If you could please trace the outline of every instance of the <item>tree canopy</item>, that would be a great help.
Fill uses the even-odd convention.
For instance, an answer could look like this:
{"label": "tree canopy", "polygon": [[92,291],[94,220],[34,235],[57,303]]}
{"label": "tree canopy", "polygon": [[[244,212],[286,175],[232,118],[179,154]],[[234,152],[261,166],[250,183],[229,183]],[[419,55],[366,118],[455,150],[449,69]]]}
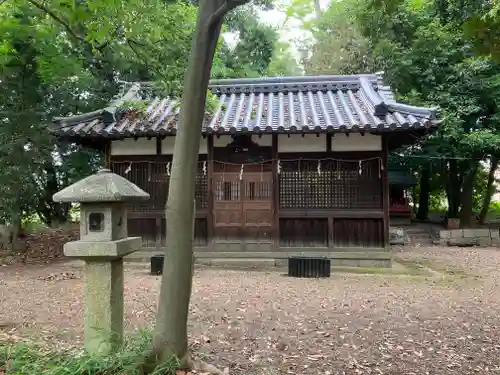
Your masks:
{"label": "tree canopy", "polygon": [[[111,2],[99,0],[87,2],[61,0],[48,2],[40,0],[6,1],[0,2],[0,80],[2,87],[0,94],[0,166],[3,172],[0,178],[0,219],[10,221],[36,214],[48,225],[68,220],[68,207],[52,202],[51,196],[63,187],[90,173],[102,162],[100,154],[74,145],[58,142],[47,133],[47,126],[54,116],[65,116],[94,110],[101,107],[119,93],[124,81],[155,81],[166,94],[180,95],[197,15],[197,1],[148,1],[130,0]],[[223,31],[236,33],[236,41],[232,47],[223,38],[219,41],[214,61],[212,76],[220,78],[245,77],[284,74],[297,71],[297,65],[286,47],[280,42],[277,31],[259,21],[258,11],[273,6],[269,0],[254,2],[233,12],[223,27]]]}
{"label": "tree canopy", "polygon": [[[500,145],[498,118],[500,67],[491,47],[495,45],[497,38],[494,27],[496,3],[484,2],[459,2],[432,0],[343,0],[333,3],[312,22],[304,25],[313,34],[313,42],[305,49],[309,53],[303,57],[305,72],[311,74],[340,74],[373,71],[384,71],[386,83],[390,84],[399,99],[415,105],[439,106],[442,122],[439,131],[423,139],[414,146],[397,152],[390,158],[393,164],[407,167],[419,172],[431,169],[434,189],[443,189],[448,197],[449,216],[456,217],[460,211],[465,224],[471,218],[473,206],[475,177],[480,169],[480,161],[497,159]],[[489,37],[490,43],[483,43]]]}
{"label": "tree canopy", "polygon": [[[101,161],[101,155],[74,145],[64,144],[51,138],[45,129],[52,118],[89,111],[101,107],[120,91],[124,81],[156,81],[167,94],[180,94],[196,19],[198,1],[184,0],[125,1],[114,3],[98,0],[90,2],[29,0],[17,1],[8,0],[0,3],[0,80],[3,89],[0,93],[0,166],[3,172],[1,177],[0,216],[4,221],[36,214],[49,224],[68,220],[68,207],[53,203],[50,198],[54,192],[93,170]],[[440,106],[441,129],[409,149],[402,150],[392,156],[391,161],[417,171],[430,167],[434,188],[447,192],[449,215],[456,216],[465,205],[469,212],[472,192],[463,193],[464,182],[469,188],[481,162],[498,158],[499,146],[498,132],[499,40],[498,2],[479,1],[405,0],[343,0],[330,3],[328,8],[321,10],[316,0],[293,0],[284,11],[287,18],[301,19],[303,27],[314,38],[303,45],[302,68],[306,74],[347,74],[382,70],[399,99],[418,105]],[[219,39],[211,75],[218,78],[296,75],[302,73],[288,46],[280,40],[278,31],[260,21],[259,12],[276,6],[272,0],[252,1],[231,11],[221,29],[232,37]]]}

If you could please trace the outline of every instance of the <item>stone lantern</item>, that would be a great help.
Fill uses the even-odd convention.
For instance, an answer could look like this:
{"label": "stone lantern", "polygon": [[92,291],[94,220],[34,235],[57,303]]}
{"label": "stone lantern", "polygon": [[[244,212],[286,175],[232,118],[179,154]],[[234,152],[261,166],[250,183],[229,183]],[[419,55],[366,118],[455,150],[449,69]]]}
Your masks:
{"label": "stone lantern", "polygon": [[113,345],[121,343],[123,335],[124,289],[123,257],[142,248],[142,237],[127,237],[127,215],[126,202],[149,199],[149,195],[131,182],[107,169],[101,169],[98,173],[85,178],[55,194],[52,199],[56,202],[80,203],[80,240],[64,244],[64,255],[85,260],[85,303],[84,322],[85,349],[92,354],[106,354],[113,349]]}

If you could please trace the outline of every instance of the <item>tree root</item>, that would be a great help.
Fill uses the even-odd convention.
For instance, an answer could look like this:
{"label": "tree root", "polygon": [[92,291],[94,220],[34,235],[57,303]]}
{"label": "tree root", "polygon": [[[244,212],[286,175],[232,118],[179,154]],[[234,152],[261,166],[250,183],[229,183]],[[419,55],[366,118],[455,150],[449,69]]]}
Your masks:
{"label": "tree root", "polygon": [[196,371],[209,375],[226,375],[228,374],[220,370],[214,366],[203,361],[198,359],[193,359],[190,355],[184,362],[187,366],[189,368]]}

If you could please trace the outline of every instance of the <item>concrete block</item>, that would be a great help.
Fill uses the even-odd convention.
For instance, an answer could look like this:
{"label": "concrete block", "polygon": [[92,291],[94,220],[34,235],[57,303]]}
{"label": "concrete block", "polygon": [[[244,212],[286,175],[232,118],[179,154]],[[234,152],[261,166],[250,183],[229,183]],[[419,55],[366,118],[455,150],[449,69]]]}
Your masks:
{"label": "concrete block", "polygon": [[463,230],[461,229],[452,229],[454,230],[450,230],[450,238],[462,238],[463,236]]}
{"label": "concrete block", "polygon": [[491,231],[488,229],[480,228],[475,230],[476,236],[477,237],[491,237]]}
{"label": "concrete block", "polygon": [[477,230],[475,229],[462,229],[463,237],[468,238],[476,237],[475,231]]}
{"label": "concrete block", "polygon": [[500,238],[500,230],[498,229],[490,229],[490,237],[493,238]]}
{"label": "concrete block", "polygon": [[463,229],[463,237],[467,238],[480,237],[490,237],[490,230],[488,229]]}
{"label": "concrete block", "polygon": [[451,238],[451,231],[449,230],[441,230],[439,234],[440,238],[442,239],[446,239]]}

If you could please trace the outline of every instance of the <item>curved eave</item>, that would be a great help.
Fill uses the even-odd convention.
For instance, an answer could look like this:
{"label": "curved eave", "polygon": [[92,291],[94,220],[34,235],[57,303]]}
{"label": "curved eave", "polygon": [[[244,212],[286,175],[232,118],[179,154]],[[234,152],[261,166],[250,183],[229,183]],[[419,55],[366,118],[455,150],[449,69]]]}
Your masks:
{"label": "curved eave", "polygon": [[76,125],[80,123],[92,121],[101,118],[105,109],[100,109],[98,110],[82,114],[65,117],[53,117],[53,124],[57,124],[61,127]]}
{"label": "curved eave", "polygon": [[413,116],[417,118],[420,118],[428,120],[436,120],[437,116],[438,108],[430,108],[414,106],[396,102],[387,104],[388,111],[397,112],[409,116]]}
{"label": "curved eave", "polygon": [[[201,134],[203,136],[211,135],[215,136],[245,134],[257,135],[274,134],[290,135],[297,134],[329,134],[333,135],[358,133],[363,134],[391,134],[410,133],[423,135],[436,130],[437,121],[432,121],[426,126],[389,126],[383,125],[377,128],[369,127],[355,126],[348,128],[344,126],[339,128],[328,127],[324,128],[319,127],[292,127],[288,129],[281,127],[274,129],[270,127],[264,128],[260,128],[256,127],[252,129],[246,128],[234,128],[236,127],[214,129],[210,128],[204,129]],[[168,130],[164,129],[160,129],[156,131],[151,131],[151,129],[133,130],[127,130],[120,132],[114,131],[66,131],[59,129],[51,129],[51,133],[61,139],[76,140],[80,139],[97,140],[119,140],[129,138],[149,138],[175,136],[178,130],[173,128]]]}

